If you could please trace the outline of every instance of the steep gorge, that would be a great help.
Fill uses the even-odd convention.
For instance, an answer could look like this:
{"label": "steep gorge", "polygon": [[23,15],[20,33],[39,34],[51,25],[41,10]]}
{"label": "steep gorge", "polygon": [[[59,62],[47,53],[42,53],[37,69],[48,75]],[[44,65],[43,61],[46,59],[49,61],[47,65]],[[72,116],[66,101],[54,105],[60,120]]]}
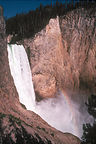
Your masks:
{"label": "steep gorge", "polygon": [[82,93],[87,95],[88,94],[96,93],[96,9],[95,6],[93,10],[93,8],[86,9],[82,8],[74,10],[59,18],[53,19],[50,20],[48,25],[40,32],[36,34],[34,38],[26,39],[22,42],[27,52],[29,48],[29,56],[30,62],[33,78],[34,85],[35,87],[35,92],[38,94],[37,98],[38,100],[38,96],[43,98],[52,97],[56,96],[57,91],[59,90],[69,93],[67,92],[78,93],[76,94]]}
{"label": "steep gorge", "polygon": [[51,127],[37,115],[29,110],[28,112],[24,106],[25,105],[20,104],[18,94],[15,87],[13,79],[10,72],[8,60],[7,48],[7,44],[5,32],[5,27],[4,20],[3,16],[0,16],[0,143],[2,144],[9,143],[7,144],[16,143],[20,144],[25,143],[32,143],[36,144],[43,143],[49,144],[47,143],[60,144],[67,144],[71,142],[71,144],[79,144],[80,142],[78,138],[70,134],[66,134],[62,133]]}
{"label": "steep gorge", "polygon": [[[90,93],[96,93],[96,8],[92,9],[85,10],[87,9],[80,9],[74,10],[70,12],[66,15],[62,17],[50,20],[48,25],[40,32],[36,34],[34,38],[26,39],[17,43],[23,44],[28,54],[31,68],[32,72],[35,91],[37,96],[37,100],[44,98],[55,97],[59,90],[65,92],[70,96],[70,92],[74,94],[75,92],[75,97],[83,91],[86,95]],[[63,143],[67,144],[71,142],[71,143],[75,144],[80,143],[79,140],[70,134],[64,134],[55,130],[56,129],[52,128],[37,115],[32,112],[25,110],[23,105],[19,104],[19,98],[12,78],[10,72],[8,63],[7,48],[7,44],[5,36],[5,29],[0,25],[1,29],[0,31],[1,35],[0,40],[0,96],[0,113],[5,113],[7,114],[0,117],[2,118],[0,122],[2,131],[2,137],[6,137],[6,135],[10,135],[13,141],[15,141],[14,134],[16,138],[16,124],[19,128],[21,137],[22,137],[26,131],[32,135],[27,137],[31,137],[30,140],[35,139],[33,141],[45,143]],[[4,20],[0,16],[0,21],[2,21],[4,27]],[[10,125],[12,125],[13,121],[15,122],[12,127],[9,128]],[[23,130],[22,126],[26,129],[23,134]],[[79,100],[81,99],[79,96]],[[9,129],[9,131],[6,130]]]}

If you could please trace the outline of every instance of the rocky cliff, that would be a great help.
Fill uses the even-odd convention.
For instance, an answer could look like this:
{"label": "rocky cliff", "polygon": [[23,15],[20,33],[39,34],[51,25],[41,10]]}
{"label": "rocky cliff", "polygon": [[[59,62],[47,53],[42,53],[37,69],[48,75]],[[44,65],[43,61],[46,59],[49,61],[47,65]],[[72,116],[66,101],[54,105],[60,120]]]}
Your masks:
{"label": "rocky cliff", "polygon": [[[27,109],[23,106],[25,105],[20,104],[17,91],[16,90],[10,71],[8,62],[7,45],[6,37],[5,32],[5,27],[3,15],[1,15],[0,18],[0,144],[15,144],[13,143],[20,144],[45,144],[80,144],[80,142],[78,138],[70,134],[64,134],[51,127],[37,115],[35,113],[25,110]],[[1,11],[1,6],[0,9]]]}
{"label": "rocky cliff", "polygon": [[46,27],[33,38],[28,39],[24,39],[23,43],[26,50],[27,51],[30,63],[32,72],[34,85],[36,94],[37,94],[37,97],[43,97],[43,98],[56,96],[57,91],[59,90],[77,92],[75,91],[81,92],[96,93],[96,7],[92,8],[86,9],[80,8],[67,13],[67,14],[62,17],[58,17],[55,19],[51,19]]}
{"label": "rocky cliff", "polygon": [[5,33],[5,25],[3,16],[0,16],[0,111],[5,112],[5,111],[7,112],[11,111],[11,109],[10,105],[13,105],[13,102],[16,100],[16,102],[19,101],[15,99],[18,97],[13,81],[13,80],[11,76],[8,63],[7,48],[7,43]]}

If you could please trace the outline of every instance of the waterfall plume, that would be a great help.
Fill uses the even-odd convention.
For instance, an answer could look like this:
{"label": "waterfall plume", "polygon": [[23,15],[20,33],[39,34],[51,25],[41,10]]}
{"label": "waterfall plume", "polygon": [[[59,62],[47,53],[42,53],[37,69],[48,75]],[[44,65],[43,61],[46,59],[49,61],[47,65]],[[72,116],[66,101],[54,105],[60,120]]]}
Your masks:
{"label": "waterfall plume", "polygon": [[67,95],[60,91],[58,93],[56,98],[51,98],[43,100],[40,102],[36,102],[35,97],[34,89],[32,80],[32,76],[30,67],[26,52],[23,46],[22,45],[18,45],[14,44],[16,45],[7,45],[9,63],[11,74],[14,80],[14,83],[16,87],[19,97],[20,102],[24,104],[28,110],[29,110],[33,111],[39,115],[49,124],[59,130],[63,132],[68,132],[73,134],[79,137],[81,137],[82,133],[82,127],[83,123],[89,122],[91,121],[92,123],[92,117],[90,116],[89,115],[85,106],[81,108],[79,104],[75,102],[72,101]]}

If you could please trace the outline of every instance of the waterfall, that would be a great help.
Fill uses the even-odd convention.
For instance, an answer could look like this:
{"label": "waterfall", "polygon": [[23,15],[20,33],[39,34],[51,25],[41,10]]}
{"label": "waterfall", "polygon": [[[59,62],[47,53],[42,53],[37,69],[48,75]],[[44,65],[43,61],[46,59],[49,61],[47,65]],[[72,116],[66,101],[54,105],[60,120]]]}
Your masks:
{"label": "waterfall", "polygon": [[24,104],[28,110],[32,110],[33,111],[39,115],[49,124],[59,130],[63,132],[68,132],[73,134],[81,138],[83,130],[82,129],[82,124],[92,121],[92,117],[90,117],[85,107],[83,107],[81,108],[78,103],[74,103],[69,97],[61,92],[59,92],[57,98],[50,98],[46,100],[44,100],[40,102],[35,102],[35,96],[34,89],[32,81],[32,76],[30,67],[26,52],[25,51],[24,47],[22,45],[18,45],[14,44],[16,45],[7,45],[9,63],[11,74],[14,80],[14,83],[16,87],[19,97],[20,102]]}
{"label": "waterfall", "polygon": [[25,105],[28,110],[31,110],[35,108],[35,95],[32,81],[32,77],[30,68],[28,60],[27,55],[23,46],[22,45],[18,45],[14,44],[16,45],[9,45],[7,46],[8,54],[9,63],[12,77],[13,77],[16,88],[19,95],[19,99],[21,103]]}

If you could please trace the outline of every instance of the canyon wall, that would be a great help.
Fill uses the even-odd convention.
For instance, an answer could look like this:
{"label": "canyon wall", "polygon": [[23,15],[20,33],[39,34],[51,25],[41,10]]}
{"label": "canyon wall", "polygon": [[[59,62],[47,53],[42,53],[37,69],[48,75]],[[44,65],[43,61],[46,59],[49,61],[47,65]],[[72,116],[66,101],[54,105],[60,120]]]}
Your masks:
{"label": "canyon wall", "polygon": [[[18,100],[16,100],[18,96],[17,91],[16,93],[16,89],[13,82],[13,79],[12,79],[9,67],[8,59],[7,48],[7,44],[5,32],[5,22],[3,17],[1,14],[0,19],[0,111],[4,112],[7,111],[5,112],[10,112],[12,110],[11,107],[13,105],[14,101],[18,103]],[[15,108],[15,105],[14,106]]]}
{"label": "canyon wall", "polygon": [[[67,53],[70,60],[71,61],[66,64],[70,63],[71,68],[69,71],[71,72],[72,80],[70,77],[70,80],[72,84],[74,89],[87,90],[91,91],[92,93],[96,93],[96,9],[93,10],[93,9],[86,10],[82,8],[83,9],[74,10],[73,12],[69,13],[64,17],[60,19],[60,24],[63,42],[64,49],[66,49],[66,53]],[[73,84],[72,82],[73,80]]]}
{"label": "canyon wall", "polygon": [[[0,143],[2,144],[6,144],[6,143],[10,144],[14,143],[19,144],[24,144],[28,143],[33,144],[40,144],[38,143],[47,144],[60,144],[58,143],[65,144],[71,144],[80,144],[80,140],[76,137],[70,134],[65,134],[51,127],[36,114],[30,111],[27,111],[24,105],[19,103],[19,97],[15,87],[13,79],[10,72],[8,59],[7,48],[7,44],[5,32],[5,24],[4,19],[2,14],[0,17]],[[1,6],[0,9],[1,11]]]}
{"label": "canyon wall", "polygon": [[40,32],[36,34],[34,38],[26,39],[24,39],[23,43],[28,55],[31,67],[32,72],[35,91],[37,95],[37,99],[42,97],[45,98],[52,97],[56,96],[57,91],[59,90],[76,92],[76,91],[80,92],[91,93],[96,93],[96,8],[90,8],[88,9],[80,8],[67,13],[67,14],[62,17],[57,17],[56,19],[52,19],[50,20],[48,25]]}

